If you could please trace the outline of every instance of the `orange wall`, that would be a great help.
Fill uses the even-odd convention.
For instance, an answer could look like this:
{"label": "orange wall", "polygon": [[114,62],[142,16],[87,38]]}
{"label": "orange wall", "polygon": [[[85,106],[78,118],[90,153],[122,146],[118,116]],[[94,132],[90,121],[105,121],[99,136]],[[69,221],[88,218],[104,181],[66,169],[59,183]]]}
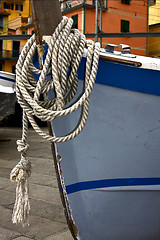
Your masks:
{"label": "orange wall", "polygon": [[17,62],[18,61],[12,60],[7,60],[6,62],[5,60],[4,71],[9,72],[11,73],[12,71],[12,66],[15,66]]}
{"label": "orange wall", "polygon": [[[122,4],[121,1],[109,0],[108,3],[108,9],[107,11],[103,11],[102,16],[102,31],[108,33],[116,33],[121,32],[121,20],[126,20],[130,22],[130,32],[146,32],[147,28],[147,0],[131,0],[130,5]],[[103,45],[101,46],[105,47],[107,43],[121,44],[121,43],[125,44],[130,45],[133,54],[146,55],[146,39],[137,37],[138,38],[103,38],[102,41]],[[94,33],[95,31],[95,8],[86,8],[85,19],[85,33]],[[79,14],[78,26],[79,30],[83,30],[83,10],[81,7],[80,9],[72,11],[69,12],[65,14],[67,17],[71,17],[72,15]],[[99,14],[99,20],[100,18],[100,12]]]}
{"label": "orange wall", "polygon": [[65,14],[64,15],[68,17],[69,18],[70,18],[74,15],[78,14],[78,27],[79,31],[83,33],[83,9],[81,8],[74,10]]}
{"label": "orange wall", "polygon": [[28,34],[31,35],[33,30],[34,30],[34,26],[30,27],[28,30]]}

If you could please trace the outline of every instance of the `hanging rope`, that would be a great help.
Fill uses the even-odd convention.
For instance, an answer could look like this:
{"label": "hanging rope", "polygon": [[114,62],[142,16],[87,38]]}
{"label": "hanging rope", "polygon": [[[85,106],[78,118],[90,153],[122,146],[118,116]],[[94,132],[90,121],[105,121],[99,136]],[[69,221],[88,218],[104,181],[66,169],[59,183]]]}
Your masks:
{"label": "hanging rope", "polygon": [[[63,17],[61,22],[56,29],[48,45],[48,51],[41,70],[37,69],[33,64],[32,59],[37,50],[35,39],[35,35],[33,35],[23,48],[16,67],[16,92],[18,101],[23,109],[23,125],[22,140],[17,141],[18,147],[18,151],[21,152],[21,160],[11,172],[10,177],[12,181],[17,181],[16,199],[12,219],[14,223],[21,223],[24,225],[28,224],[29,205],[28,190],[28,178],[31,174],[31,163],[26,158],[26,153],[28,149],[27,139],[28,125],[28,120],[36,132],[44,138],[51,142],[64,142],[75,138],[84,128],[88,115],[89,97],[93,88],[97,71],[98,65],[100,45],[90,40],[86,40],[85,36],[76,29],[71,29],[74,20]],[[34,118],[35,116],[44,121],[52,121],[59,117],[67,115],[82,107],[82,112],[78,126],[71,132],[67,135],[58,137],[48,135],[41,130]],[[77,71],[85,48],[87,48],[86,68],[83,94],[68,107],[65,106],[75,97],[78,86],[78,80]],[[45,98],[43,102],[40,99],[41,94],[45,94],[53,88],[55,93],[55,98],[50,100]],[[31,73],[39,74],[39,79],[37,82]],[[51,81],[46,78],[48,73],[51,73]],[[70,68],[70,74],[67,73]]]}

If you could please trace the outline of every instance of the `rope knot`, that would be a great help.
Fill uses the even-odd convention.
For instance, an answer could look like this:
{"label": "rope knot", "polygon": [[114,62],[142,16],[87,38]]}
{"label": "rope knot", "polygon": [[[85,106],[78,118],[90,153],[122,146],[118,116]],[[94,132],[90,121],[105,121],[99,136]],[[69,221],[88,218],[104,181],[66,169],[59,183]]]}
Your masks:
{"label": "rope knot", "polygon": [[19,182],[20,181],[24,181],[31,176],[31,162],[24,157],[22,156],[21,160],[19,162],[13,169],[10,174],[10,177],[11,181],[15,181]]}
{"label": "rope knot", "polygon": [[29,145],[22,140],[17,140],[17,142],[16,142],[18,146],[17,147],[18,152],[20,152],[22,154],[26,153],[29,147]]}
{"label": "rope knot", "polygon": [[[22,140],[17,141],[17,148],[21,155],[21,160],[12,171],[9,178],[13,181],[17,181],[16,198],[12,219],[13,223],[19,223],[26,224],[30,208],[28,193],[28,179],[31,174],[31,163],[26,158],[26,153],[29,147],[27,143],[28,127],[28,119],[36,132],[44,138],[52,142],[64,142],[74,138],[83,130],[88,116],[89,98],[93,88],[96,76],[98,66],[99,52],[100,48],[99,43],[94,43],[91,41],[86,40],[85,36],[77,30],[71,30],[73,20],[63,16],[61,23],[57,27],[50,40],[49,39],[48,49],[42,66],[41,67],[43,50],[40,46],[36,47],[35,35],[32,36],[22,51],[17,64],[16,77],[16,93],[18,101],[23,109],[23,125]],[[77,126],[68,134],[62,137],[50,136],[43,132],[37,124],[35,117],[39,118],[43,121],[52,121],[59,117],[65,116],[79,109],[81,108],[80,120],[78,122]],[[82,92],[78,95],[79,88],[77,71],[82,58],[85,46],[88,47],[87,52],[85,76]],[[33,56],[36,52],[38,47],[39,55],[39,64],[40,70],[35,67],[33,63]],[[34,74],[39,75],[39,80],[34,79]],[[44,94],[44,100],[40,101],[41,94]],[[50,76],[47,75],[51,72]]]}

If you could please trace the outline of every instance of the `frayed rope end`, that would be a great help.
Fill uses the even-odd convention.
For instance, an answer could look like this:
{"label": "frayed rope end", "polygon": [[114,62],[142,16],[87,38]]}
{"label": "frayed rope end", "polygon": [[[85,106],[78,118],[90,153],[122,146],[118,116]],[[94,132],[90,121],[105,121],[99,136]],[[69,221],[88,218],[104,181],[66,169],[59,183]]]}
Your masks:
{"label": "frayed rope end", "polygon": [[22,159],[13,169],[10,174],[10,179],[11,181],[15,181],[17,182],[16,193],[16,199],[15,204],[13,210],[12,218],[12,222],[16,224],[21,222],[22,226],[30,225],[29,224],[28,218],[30,210],[29,195],[29,189],[28,178],[30,177],[31,173],[31,165],[30,161],[24,158],[22,158]]}

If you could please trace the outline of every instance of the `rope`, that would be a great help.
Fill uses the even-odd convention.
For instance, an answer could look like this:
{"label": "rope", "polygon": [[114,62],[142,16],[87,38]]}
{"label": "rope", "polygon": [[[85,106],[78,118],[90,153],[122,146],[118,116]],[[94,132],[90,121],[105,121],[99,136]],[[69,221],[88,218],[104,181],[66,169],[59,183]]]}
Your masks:
{"label": "rope", "polygon": [[[29,212],[28,187],[27,180],[31,173],[31,163],[26,158],[26,153],[28,149],[27,139],[28,121],[29,121],[36,132],[45,139],[51,142],[64,142],[75,138],[84,128],[88,115],[89,101],[89,97],[92,91],[94,84],[98,66],[100,45],[90,40],[86,40],[85,36],[76,29],[72,29],[73,20],[64,16],[53,34],[48,45],[48,51],[41,70],[37,69],[33,64],[32,59],[37,50],[38,46],[36,46],[35,35],[31,37],[24,47],[22,51],[16,66],[16,92],[18,101],[23,109],[23,125],[22,140],[17,141],[18,147],[18,151],[21,152],[21,160],[12,171],[10,177],[12,181],[18,181],[16,201],[13,213],[12,219],[15,224],[20,222],[24,225],[28,223],[27,217]],[[64,136],[51,136],[43,132],[37,124],[34,117],[38,117],[41,121],[52,121],[57,118],[67,115],[75,111],[81,107],[82,110],[78,125],[72,132]],[[76,101],[74,99],[78,86],[78,80],[77,71],[85,48],[87,48],[86,70],[85,73],[84,90],[81,96]],[[45,94],[52,89],[55,91],[55,98],[50,100],[45,98],[44,102],[40,100],[41,94]],[[36,81],[32,73],[39,74],[39,80]],[[51,80],[47,80],[47,74],[51,72]],[[70,103],[69,106],[66,104]]]}

